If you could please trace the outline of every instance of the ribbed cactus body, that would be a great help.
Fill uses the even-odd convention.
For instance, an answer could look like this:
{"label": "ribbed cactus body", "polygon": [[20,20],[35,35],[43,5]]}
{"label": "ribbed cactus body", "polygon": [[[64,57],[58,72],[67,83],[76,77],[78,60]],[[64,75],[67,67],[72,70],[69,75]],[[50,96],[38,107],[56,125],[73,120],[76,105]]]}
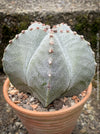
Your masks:
{"label": "ribbed cactus body", "polygon": [[82,91],[87,88],[94,75],[95,71],[95,61],[93,53],[90,47],[88,42],[84,40],[83,36],[79,36],[76,32],[73,32],[70,28],[70,27],[65,24],[56,25],[52,29],[47,25],[45,25],[41,23],[36,22],[29,26],[28,30],[23,31],[12,40],[5,50],[3,60],[3,67],[5,72],[14,86],[24,91],[29,92],[30,92],[38,98],[45,107],[55,99],[61,96],[70,96],[79,94]]}

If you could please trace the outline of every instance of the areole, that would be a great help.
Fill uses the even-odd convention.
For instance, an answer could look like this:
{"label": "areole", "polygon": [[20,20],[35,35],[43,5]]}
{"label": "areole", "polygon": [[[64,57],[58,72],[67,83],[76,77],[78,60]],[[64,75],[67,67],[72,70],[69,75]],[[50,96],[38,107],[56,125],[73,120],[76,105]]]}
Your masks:
{"label": "areole", "polygon": [[5,99],[9,105],[13,108],[18,116],[19,117],[26,128],[28,130],[29,134],[71,134],[73,129],[74,129],[77,119],[79,116],[86,101],[87,101],[91,94],[92,88],[92,84],[90,83],[89,87],[88,87],[86,96],[78,103],[71,107],[66,109],[58,110],[60,111],[50,112],[39,112],[27,110],[18,106],[11,101],[8,95],[8,91],[9,85],[10,82],[8,78],[7,78],[4,84],[3,88],[3,92]]}

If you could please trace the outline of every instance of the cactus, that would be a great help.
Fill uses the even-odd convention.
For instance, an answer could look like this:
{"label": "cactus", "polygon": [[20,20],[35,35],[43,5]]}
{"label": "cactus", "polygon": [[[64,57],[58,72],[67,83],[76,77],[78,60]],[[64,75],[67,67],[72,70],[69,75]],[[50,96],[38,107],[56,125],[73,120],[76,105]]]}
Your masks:
{"label": "cactus", "polygon": [[35,22],[31,24],[27,30],[23,30],[20,34],[15,36],[14,40],[9,41],[9,45],[6,47],[3,58],[3,68],[5,73],[6,73],[10,80],[13,85],[20,90],[24,91],[25,92],[30,92],[39,99],[44,106],[45,107],[49,105],[52,101],[61,96],[71,96],[79,94],[81,92],[87,88],[93,77],[95,73],[95,61],[94,54],[90,46],[90,43],[85,40],[83,36],[79,36],[76,32],[73,32],[67,24],[62,23],[58,25],[53,26],[50,30],[50,26],[43,24],[39,22]]}

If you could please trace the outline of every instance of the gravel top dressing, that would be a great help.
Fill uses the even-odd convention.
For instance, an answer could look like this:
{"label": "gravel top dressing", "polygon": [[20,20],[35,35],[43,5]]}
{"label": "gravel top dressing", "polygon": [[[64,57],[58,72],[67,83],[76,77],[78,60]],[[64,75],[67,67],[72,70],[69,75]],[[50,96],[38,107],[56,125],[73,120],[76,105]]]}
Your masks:
{"label": "gravel top dressing", "polygon": [[10,83],[9,89],[8,92],[9,97],[13,102],[19,106],[29,110],[42,112],[45,111],[55,111],[63,109],[70,107],[74,105],[80,101],[84,98],[86,94],[86,90],[85,90],[80,94],[78,96],[68,97],[62,97],[58,99],[55,100],[45,108],[44,108],[39,100],[35,97],[28,93],[25,93],[21,92],[17,89]]}

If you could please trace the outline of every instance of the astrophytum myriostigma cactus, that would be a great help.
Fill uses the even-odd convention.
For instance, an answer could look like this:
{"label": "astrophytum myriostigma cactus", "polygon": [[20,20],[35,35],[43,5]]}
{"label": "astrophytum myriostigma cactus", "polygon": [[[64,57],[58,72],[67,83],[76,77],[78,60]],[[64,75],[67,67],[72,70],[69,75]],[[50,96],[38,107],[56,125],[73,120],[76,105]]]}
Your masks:
{"label": "astrophytum myriostigma cactus", "polygon": [[44,106],[46,106],[52,102],[55,99],[61,96],[70,96],[79,94],[82,91],[87,88],[95,73],[95,61],[93,51],[91,50],[89,42],[85,41],[83,36],[79,36],[76,32],[73,32],[67,24],[62,23],[52,27],[54,28],[50,29],[50,26],[43,24],[39,22],[33,22],[35,23],[31,24],[27,30],[23,30],[20,34],[15,36],[14,40],[9,41],[9,45],[6,48],[4,54],[3,61],[3,65],[4,71],[7,75],[9,78],[11,82],[15,87],[27,92],[30,92],[39,99]]}

